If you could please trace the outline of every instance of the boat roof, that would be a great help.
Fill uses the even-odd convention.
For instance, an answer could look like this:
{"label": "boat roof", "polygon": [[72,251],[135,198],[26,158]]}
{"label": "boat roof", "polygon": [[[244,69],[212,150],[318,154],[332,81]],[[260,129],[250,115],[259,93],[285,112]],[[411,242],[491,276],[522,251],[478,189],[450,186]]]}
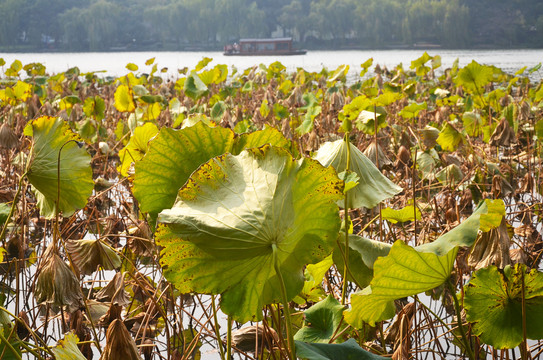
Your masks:
{"label": "boat roof", "polygon": [[271,42],[281,42],[292,41],[292,37],[285,37],[281,38],[248,38],[240,39],[239,41],[240,43],[245,42],[258,42],[262,43]]}

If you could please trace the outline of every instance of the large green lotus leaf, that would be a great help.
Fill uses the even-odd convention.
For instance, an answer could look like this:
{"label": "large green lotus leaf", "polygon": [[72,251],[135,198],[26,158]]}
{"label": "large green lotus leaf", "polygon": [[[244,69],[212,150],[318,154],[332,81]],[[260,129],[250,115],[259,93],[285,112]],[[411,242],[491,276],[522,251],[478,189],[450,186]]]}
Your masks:
{"label": "large green lotus leaf", "polygon": [[140,204],[141,212],[157,213],[164,209],[170,208],[174,203],[178,190],[182,187],[193,172],[202,164],[214,157],[230,151],[234,140],[234,134],[231,130],[219,127],[210,127],[199,121],[195,125],[179,130],[168,128],[162,128],[159,133],[149,144],[149,148],[144,158],[135,164],[135,173],[133,193]]}
{"label": "large green lotus leaf", "polygon": [[[399,240],[394,243],[387,256],[378,258],[374,264],[374,277],[371,283],[371,293],[358,293],[351,296],[352,309],[345,313],[345,320],[355,327],[360,328],[366,322],[373,326],[377,322],[390,317],[390,304],[395,299],[413,295],[430,290],[440,285],[448,278],[453,267],[456,254],[456,247],[445,255],[441,256],[431,253],[420,252]],[[376,312],[375,307],[383,310]]]}
{"label": "large green lotus leaf", "polygon": [[78,338],[73,332],[69,332],[63,339],[58,341],[58,345],[51,349],[57,360],[86,360],[86,357],[82,354],[77,345]]}
{"label": "large green lotus leaf", "polygon": [[474,244],[479,230],[485,232],[497,227],[501,224],[502,219],[505,214],[505,206],[503,200],[499,199],[495,200],[488,199],[481,203],[473,214],[452,230],[444,234],[431,243],[418,246],[417,250],[423,252],[431,252],[440,256],[447,254],[454,248],[459,246],[470,247]]}
{"label": "large green lotus leaf", "polygon": [[33,150],[30,168],[27,174],[28,179],[32,185],[36,196],[41,215],[47,218],[55,217],[55,212],[58,193],[58,156],[61,148],[60,165],[60,196],[59,207],[62,212],[63,216],[70,216],[77,210],[85,206],[94,186],[90,162],[91,158],[84,148],[80,148],[75,141],[78,137],[63,120],[45,116],[34,120],[25,127],[25,135],[33,137]]}
{"label": "large green lotus leaf", "polygon": [[160,225],[156,238],[157,243],[163,247],[161,263],[165,269],[165,276],[182,292],[221,294],[221,309],[239,322],[262,318],[261,306],[279,301],[281,292],[279,279],[275,270],[276,266],[283,277],[288,298],[292,299],[303,287],[304,279],[302,269],[305,265],[319,262],[329,254],[339,231],[340,223],[338,208],[335,202],[342,196],[343,184],[333,169],[324,167],[314,160],[308,159],[294,160],[286,150],[266,145],[260,148],[249,149],[236,156],[227,154],[214,158],[199,168],[180,191],[174,207],[160,213],[158,218]]}
{"label": "large green lotus leaf", "polygon": [[[349,143],[350,149],[350,170],[358,174],[359,178],[359,184],[349,191],[348,202],[349,208],[358,208],[362,207],[371,208],[401,192],[403,189],[395,184],[383,175],[373,163],[355,146]],[[327,142],[322,145],[315,156],[315,159],[325,166],[333,166],[338,173],[345,171],[347,163],[347,143],[343,140],[339,140],[332,142]],[[338,205],[344,206],[343,199]]]}
{"label": "large green lotus leaf", "polygon": [[278,130],[271,128],[244,134],[238,136],[232,130],[219,127],[210,127],[200,120],[192,126],[177,130],[166,128],[161,129],[159,135],[150,142],[148,151],[144,158],[136,163],[136,172],[134,182],[134,194],[140,203],[141,211],[156,214],[164,209],[171,208],[175,201],[178,191],[186,182],[190,176],[198,167],[214,157],[228,152],[239,154],[243,149],[262,146],[268,144],[280,147],[288,148],[288,142]]}
{"label": "large green lotus leaf", "polygon": [[369,352],[361,348],[354,339],[350,339],[345,342],[340,344],[331,344],[309,343],[295,340],[296,354],[298,358],[312,360],[380,360],[389,359]]}
{"label": "large green lotus leaf", "polygon": [[142,126],[136,127],[133,134],[128,143],[124,148],[119,151],[119,158],[121,162],[118,169],[122,176],[129,177],[129,170],[132,164],[142,159],[148,149],[148,143],[159,131],[156,125],[148,122]]}
{"label": "large green lotus leaf", "polygon": [[528,339],[543,339],[543,274],[535,269],[527,273],[525,264],[517,264],[512,267],[508,267],[503,271],[499,270],[495,265],[476,271],[465,291],[464,303],[467,321],[474,323],[473,328],[474,334],[480,336],[482,341],[496,348],[513,348],[519,345],[523,340],[522,315],[522,285],[524,280],[525,297],[526,333]]}
{"label": "large green lotus leaf", "polygon": [[293,339],[306,342],[317,343],[321,342],[328,343],[342,322],[342,315],[344,307],[332,295],[328,295],[327,298],[310,307],[308,310],[304,311],[304,325],[295,335]]}

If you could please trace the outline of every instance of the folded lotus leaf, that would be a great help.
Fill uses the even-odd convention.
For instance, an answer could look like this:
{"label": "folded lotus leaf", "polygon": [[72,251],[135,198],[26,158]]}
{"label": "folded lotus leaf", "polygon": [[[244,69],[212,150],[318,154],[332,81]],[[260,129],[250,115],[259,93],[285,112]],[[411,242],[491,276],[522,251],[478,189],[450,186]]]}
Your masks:
{"label": "folded lotus leaf", "polygon": [[54,250],[51,244],[44,253],[41,264],[37,271],[37,277],[34,295],[38,303],[46,303],[53,306],[53,310],[61,306],[66,306],[69,308],[77,308],[81,305],[82,295],[79,282],[70,268]]}
{"label": "folded lotus leaf", "polygon": [[[349,191],[348,204],[349,208],[358,208],[362,207],[371,208],[401,192],[403,189],[392,182],[380,172],[370,159],[369,159],[353,144],[349,143],[350,151],[350,156],[349,169],[354,172],[359,176],[359,184]],[[321,146],[314,158],[326,167],[331,166],[339,173],[347,169],[347,143],[343,140],[339,140],[332,142],[327,142]],[[337,203],[344,207],[343,199]]]}
{"label": "folded lotus leaf", "polygon": [[103,288],[95,294],[95,299],[102,301],[106,301],[122,306],[126,305],[130,302],[130,298],[128,293],[125,289],[124,277],[124,273],[117,272],[111,281]]}
{"label": "folded lotus leaf", "polygon": [[106,344],[101,354],[100,360],[142,360],[140,356],[135,342],[121,319],[115,319],[109,326],[106,333]]}
{"label": "folded lotus leaf", "polygon": [[84,275],[90,275],[98,269],[98,266],[105,270],[113,270],[119,268],[121,265],[121,261],[119,255],[108,245],[103,242],[99,239],[85,239],[81,240],[68,240],[66,243],[66,250],[70,253],[71,259],[76,268]]}

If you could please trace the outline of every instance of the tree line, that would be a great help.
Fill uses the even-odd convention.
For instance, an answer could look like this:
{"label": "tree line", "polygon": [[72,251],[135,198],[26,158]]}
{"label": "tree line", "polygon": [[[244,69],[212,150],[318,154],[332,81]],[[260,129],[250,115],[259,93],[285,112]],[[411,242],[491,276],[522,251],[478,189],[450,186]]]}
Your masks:
{"label": "tree line", "polygon": [[244,37],[292,36],[306,48],[379,48],[408,47],[424,44],[437,45],[446,48],[495,47],[543,47],[543,2],[536,0],[158,0],[151,2],[144,0],[0,0],[0,48],[6,50],[48,50],[95,51],[121,49],[160,50],[220,49],[223,45]]}

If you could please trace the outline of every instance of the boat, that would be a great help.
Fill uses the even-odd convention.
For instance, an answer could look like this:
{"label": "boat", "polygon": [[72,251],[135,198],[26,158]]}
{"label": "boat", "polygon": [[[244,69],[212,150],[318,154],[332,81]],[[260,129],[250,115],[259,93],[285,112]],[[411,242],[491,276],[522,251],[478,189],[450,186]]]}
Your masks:
{"label": "boat", "polygon": [[290,37],[286,37],[282,38],[247,39],[241,39],[236,43],[224,46],[224,56],[258,56],[281,55],[303,55],[307,53],[307,50],[294,49],[292,45],[293,39]]}

